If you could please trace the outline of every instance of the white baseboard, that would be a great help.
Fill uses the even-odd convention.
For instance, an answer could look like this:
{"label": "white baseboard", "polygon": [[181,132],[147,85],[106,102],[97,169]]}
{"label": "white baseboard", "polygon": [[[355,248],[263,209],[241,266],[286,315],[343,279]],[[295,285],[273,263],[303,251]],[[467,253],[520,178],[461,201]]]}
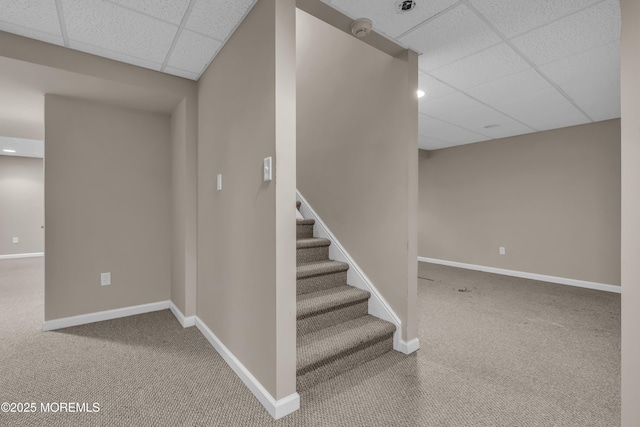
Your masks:
{"label": "white baseboard", "polygon": [[44,321],[42,327],[42,331],[48,331],[86,324],[130,316],[168,309],[170,308],[170,301],[162,301],[160,302],[152,303],[92,313],[51,320]]}
{"label": "white baseboard", "polygon": [[195,326],[196,322],[196,316],[191,316],[185,317],[181,310],[172,302],[174,301],[169,301],[169,308],[181,325],[185,328]]}
{"label": "white baseboard", "polygon": [[450,261],[422,257],[418,257],[418,261],[444,265],[492,273],[522,278],[554,283],[616,293],[621,293],[621,287],[613,285],[599,283],[580,280],[532,273],[504,269]]}
{"label": "white baseboard", "polygon": [[395,349],[407,355],[412,353],[418,350],[420,347],[419,339],[418,338],[414,338],[414,339],[409,341],[409,342],[402,340],[399,341],[398,349]]}
{"label": "white baseboard", "polygon": [[299,409],[300,405],[300,397],[298,393],[294,393],[284,398],[277,401],[270,394],[250,372],[201,320],[196,316],[196,326],[215,349],[265,408],[274,419],[279,419]]}
{"label": "white baseboard", "polygon": [[382,295],[333,234],[303,196],[297,190],[296,194],[297,200],[301,202],[300,211],[305,218],[315,220],[315,230],[318,237],[326,238],[332,242],[329,248],[329,257],[334,260],[344,262],[350,265],[347,271],[347,280],[350,285],[363,290],[370,292],[371,296],[368,302],[368,314],[394,324],[396,328],[393,339],[393,346],[394,350],[403,352],[401,335],[402,323],[400,319]]}
{"label": "white baseboard", "polygon": [[0,260],[5,259],[13,259],[22,258],[39,257],[44,256],[44,252],[39,252],[37,253],[30,253],[16,254],[0,255]]}

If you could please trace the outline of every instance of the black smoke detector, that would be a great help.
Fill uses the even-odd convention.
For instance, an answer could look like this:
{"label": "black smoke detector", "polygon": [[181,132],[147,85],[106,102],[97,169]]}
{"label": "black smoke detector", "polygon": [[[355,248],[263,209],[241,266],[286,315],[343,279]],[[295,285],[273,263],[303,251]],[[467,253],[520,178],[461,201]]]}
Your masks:
{"label": "black smoke detector", "polygon": [[398,8],[402,11],[408,11],[413,10],[416,6],[416,1],[412,0],[403,0],[398,4]]}

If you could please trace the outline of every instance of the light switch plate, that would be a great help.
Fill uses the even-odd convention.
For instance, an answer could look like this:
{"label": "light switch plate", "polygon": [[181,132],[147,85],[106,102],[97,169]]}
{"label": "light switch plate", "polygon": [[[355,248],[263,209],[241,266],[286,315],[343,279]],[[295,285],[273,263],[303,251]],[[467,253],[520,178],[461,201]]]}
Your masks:
{"label": "light switch plate", "polygon": [[13,237],[12,239],[12,243],[14,244],[18,244],[19,242],[19,238],[17,237]]}
{"label": "light switch plate", "polygon": [[263,180],[266,181],[271,181],[272,179],[272,157],[268,157],[263,160]]}
{"label": "light switch plate", "polygon": [[217,191],[223,190],[222,189],[222,174],[218,174],[217,177]]}

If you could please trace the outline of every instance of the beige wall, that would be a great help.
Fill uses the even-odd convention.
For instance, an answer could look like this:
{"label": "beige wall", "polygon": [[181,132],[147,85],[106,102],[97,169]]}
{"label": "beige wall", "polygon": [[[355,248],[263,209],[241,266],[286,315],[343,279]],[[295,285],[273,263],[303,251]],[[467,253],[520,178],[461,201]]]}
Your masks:
{"label": "beige wall", "polygon": [[[44,223],[44,182],[43,159],[35,158],[0,155],[0,255],[36,253],[44,252],[44,231],[42,227]],[[13,237],[19,237],[19,244],[12,243]]]}
{"label": "beige wall", "polygon": [[[420,158],[419,256],[614,285],[620,285],[620,182],[620,120],[601,122],[432,151]],[[498,246],[506,247],[506,255],[499,255]]]}
{"label": "beige wall", "polygon": [[637,402],[640,398],[640,341],[639,336],[640,314],[640,150],[640,57],[638,53],[640,49],[640,4],[637,0],[621,0],[622,27],[621,44],[621,80],[622,174],[622,240],[621,244],[622,256],[622,383],[622,427],[635,427],[640,425],[640,406]]}
{"label": "beige wall", "polygon": [[172,201],[172,258],[171,299],[181,312],[186,316],[196,315],[197,265],[197,134],[197,104],[185,98],[174,111],[171,117],[171,179]]}
{"label": "beige wall", "polygon": [[[195,314],[196,281],[197,149],[197,83],[192,81],[22,37],[0,31],[0,74],[10,77],[11,86],[2,88],[5,95],[22,90],[19,96],[42,97],[46,92],[78,98],[93,100],[135,109],[178,115],[172,122],[171,147],[171,183],[173,212],[176,218],[172,223],[173,243],[184,251],[174,251],[171,264],[175,271],[172,275],[172,292],[179,301],[181,311],[187,315]],[[11,130],[13,136],[35,138],[32,128],[43,130],[43,113],[36,111],[27,122],[17,121],[14,115],[8,118],[2,116],[4,110],[0,107],[0,129]]]}
{"label": "beige wall", "polygon": [[417,180],[417,102],[415,96],[417,85],[417,60],[413,53],[394,58],[321,21],[302,11],[298,11],[297,44],[297,138],[298,188],[327,225],[385,298],[403,322],[402,339],[413,339],[416,335],[415,316],[410,315],[410,305],[415,303],[416,258],[415,233],[410,237],[411,219],[415,214],[416,188],[410,183]]}
{"label": "beige wall", "polygon": [[[45,320],[168,300],[170,296],[171,259],[171,233],[170,118],[167,114],[151,113],[48,94],[45,98],[45,226],[47,231],[45,245]],[[100,286],[100,272],[112,272],[111,286]]]}
{"label": "beige wall", "polygon": [[[277,400],[295,392],[295,310],[295,194],[295,1],[261,0],[254,7],[203,75],[199,82],[198,213],[198,288],[197,315],[267,390]],[[262,182],[262,158],[272,156],[275,168],[274,182]],[[216,191],[216,174],[222,174],[223,191]]]}

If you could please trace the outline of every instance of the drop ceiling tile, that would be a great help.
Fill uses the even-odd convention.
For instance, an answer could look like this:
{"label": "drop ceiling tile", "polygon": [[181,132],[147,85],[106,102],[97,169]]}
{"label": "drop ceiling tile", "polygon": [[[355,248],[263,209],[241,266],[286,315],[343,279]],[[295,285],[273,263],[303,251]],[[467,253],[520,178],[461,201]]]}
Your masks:
{"label": "drop ceiling tile", "polygon": [[527,95],[533,92],[548,91],[554,88],[536,71],[531,69],[515,74],[466,90],[465,93],[489,105],[492,105],[498,102],[514,98],[519,98]]}
{"label": "drop ceiling tile", "polygon": [[425,73],[419,72],[419,88],[425,92],[425,96],[419,99],[420,104],[432,101],[458,92],[456,90],[446,85],[429,75]]}
{"label": "drop ceiling tile", "polygon": [[418,145],[419,149],[428,150],[433,150],[445,148],[449,147],[452,145],[435,139],[423,136],[420,136]]}
{"label": "drop ceiling tile", "polygon": [[198,80],[200,74],[172,67],[166,67],[164,71],[167,73],[180,77],[181,77],[192,80]]}
{"label": "drop ceiling tile", "polygon": [[620,38],[620,9],[619,0],[607,0],[589,8],[512,39],[515,46],[534,62],[538,65],[543,65],[593,48],[601,45],[610,43]]}
{"label": "drop ceiling tile", "polygon": [[435,118],[420,114],[419,117],[419,135],[437,140],[450,145],[459,145],[487,140],[492,138],[452,125],[444,122]]}
{"label": "drop ceiling tile", "polygon": [[127,55],[120,52],[116,52],[97,46],[90,45],[72,40],[70,42],[70,48],[87,53],[118,61],[157,71],[161,69],[162,64],[157,62],[149,61],[139,58]]}
{"label": "drop ceiling tile", "polygon": [[501,39],[472,12],[464,4],[450,10],[402,37],[399,41],[419,52],[423,53],[419,59],[419,65],[422,70],[428,71],[450,63],[493,45],[500,43]]}
{"label": "drop ceiling tile", "polygon": [[615,42],[545,65],[540,69],[553,80],[582,108],[595,120],[603,120],[620,117],[620,56],[619,43]]}
{"label": "drop ceiling tile", "polygon": [[484,105],[461,93],[458,92],[432,101],[419,104],[419,111],[430,116],[438,118],[445,118],[451,115],[465,111],[482,107]]}
{"label": "drop ceiling tile", "polygon": [[476,108],[446,117],[446,122],[493,138],[499,138],[519,134],[533,132],[534,130],[486,106]]}
{"label": "drop ceiling tile", "polygon": [[176,25],[180,24],[190,2],[190,0],[108,0],[109,2],[121,5],[140,12]]}
{"label": "drop ceiling tile", "polygon": [[590,122],[591,121],[577,109],[563,96],[555,89],[539,92],[532,92],[520,97],[507,99],[493,104],[494,107],[505,114],[537,130],[546,130],[582,124]]}
{"label": "drop ceiling tile", "polygon": [[220,41],[206,37],[188,30],[184,30],[179,39],[167,64],[169,66],[200,74],[222,45]]}
{"label": "drop ceiling tile", "polygon": [[255,0],[198,0],[193,8],[186,25],[188,29],[218,40],[223,41],[227,39],[243,17],[251,8]]}
{"label": "drop ceiling tile", "polygon": [[60,36],[27,28],[4,22],[0,22],[0,31],[3,31],[21,36],[38,40],[49,43],[58,45],[63,46],[64,44],[63,38]]}
{"label": "drop ceiling tile", "polygon": [[94,46],[143,60],[162,63],[172,43],[178,27],[106,2],[95,0],[62,0],[67,30],[70,41],[80,42],[85,46]]}
{"label": "drop ceiling tile", "polygon": [[531,30],[596,3],[601,0],[478,0],[470,0],[471,4],[477,9],[504,35],[509,38]]}
{"label": "drop ceiling tile", "polygon": [[468,89],[513,74],[526,70],[530,68],[529,64],[508,45],[505,43],[501,43],[472,55],[431,71],[430,74],[443,81],[459,89]]}
{"label": "drop ceiling tile", "polygon": [[387,35],[392,38],[396,38],[412,28],[455,4],[459,0],[442,0],[418,1],[416,6],[413,10],[406,12],[401,11],[399,7],[400,1],[392,0],[334,0],[330,2],[331,6],[339,10],[348,16],[355,19],[364,17],[372,20],[374,29]]}
{"label": "drop ceiling tile", "polygon": [[56,36],[62,37],[55,0],[0,0],[0,28],[4,31],[4,25],[9,23],[19,27],[31,29],[41,33],[45,33]]}

